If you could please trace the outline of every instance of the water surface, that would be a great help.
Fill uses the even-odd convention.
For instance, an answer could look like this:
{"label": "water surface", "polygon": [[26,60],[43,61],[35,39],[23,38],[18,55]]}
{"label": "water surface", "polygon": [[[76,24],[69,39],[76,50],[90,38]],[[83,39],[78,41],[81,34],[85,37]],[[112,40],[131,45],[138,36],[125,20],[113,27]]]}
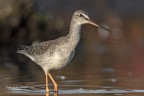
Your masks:
{"label": "water surface", "polygon": [[[21,76],[17,73],[11,73],[11,71],[9,71],[3,70],[3,74],[1,76],[1,82],[3,82],[0,87],[0,95],[3,96],[51,96],[67,96],[65,95],[72,96],[83,96],[81,95],[88,96],[128,96],[140,96],[144,95],[144,85],[143,87],[144,78],[140,76],[136,75],[134,75],[127,70],[124,72],[128,75],[127,76],[123,75],[116,76],[116,69],[112,68],[104,68],[99,71],[95,71],[95,73],[89,73],[81,70],[77,70],[77,69],[79,65],[69,65],[68,67],[58,71],[52,71],[53,76],[56,80],[59,86],[59,91],[56,95],[53,91],[53,86],[51,82],[50,82],[49,86],[50,90],[50,94],[45,94],[45,77],[43,72],[39,67],[32,64],[35,68],[35,70],[30,74],[23,74],[23,76]],[[75,67],[76,69],[73,68]]]}

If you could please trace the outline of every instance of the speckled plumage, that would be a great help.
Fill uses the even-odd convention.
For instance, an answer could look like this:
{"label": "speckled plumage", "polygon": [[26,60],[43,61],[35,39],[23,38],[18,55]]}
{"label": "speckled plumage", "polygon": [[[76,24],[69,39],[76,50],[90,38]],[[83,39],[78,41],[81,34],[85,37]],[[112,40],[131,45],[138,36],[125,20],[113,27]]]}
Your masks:
{"label": "speckled plumage", "polygon": [[46,77],[46,92],[49,92],[48,83],[48,75],[52,81],[54,85],[54,91],[58,91],[57,85],[56,83],[49,72],[51,70],[59,69],[63,67],[69,63],[72,59],[74,55],[76,46],[78,45],[80,39],[80,35],[81,25],[84,24],[88,23],[95,26],[100,27],[109,31],[109,30],[103,27],[96,24],[92,21],[89,18],[86,12],[85,12],[81,10],[77,10],[73,15],[71,21],[69,33],[66,36],[60,37],[54,40],[50,40],[48,41],[42,42],[38,44],[30,46],[26,46],[21,50],[16,51],[21,54],[23,54],[32,60],[37,64],[40,66],[41,66],[45,73]]}

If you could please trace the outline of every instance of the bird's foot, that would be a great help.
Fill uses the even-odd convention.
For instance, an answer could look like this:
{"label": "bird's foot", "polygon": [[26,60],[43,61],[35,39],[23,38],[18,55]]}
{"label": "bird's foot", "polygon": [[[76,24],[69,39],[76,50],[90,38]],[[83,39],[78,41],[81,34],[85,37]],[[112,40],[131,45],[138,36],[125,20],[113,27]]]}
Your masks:
{"label": "bird's foot", "polygon": [[54,89],[55,94],[56,93],[58,93],[58,88],[56,86]]}

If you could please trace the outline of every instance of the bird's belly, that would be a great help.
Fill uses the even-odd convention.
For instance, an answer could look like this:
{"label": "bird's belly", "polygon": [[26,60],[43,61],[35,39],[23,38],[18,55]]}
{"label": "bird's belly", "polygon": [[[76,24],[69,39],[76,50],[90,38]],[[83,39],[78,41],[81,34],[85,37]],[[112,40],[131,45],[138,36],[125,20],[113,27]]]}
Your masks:
{"label": "bird's belly", "polygon": [[38,60],[36,63],[41,66],[44,70],[48,71],[53,70],[60,69],[67,65],[68,63],[69,65],[69,63],[72,59],[74,55],[75,52],[74,51],[69,53],[67,52],[59,52],[55,53],[52,55],[51,56],[48,54],[43,55],[42,58],[37,57],[39,58],[35,59]]}
{"label": "bird's belly", "polygon": [[54,66],[53,67],[54,71],[56,69],[60,69],[64,67],[68,64],[69,64],[73,57],[74,56],[70,55],[68,56],[60,56],[60,58],[56,58],[58,59],[54,62],[53,63]]}

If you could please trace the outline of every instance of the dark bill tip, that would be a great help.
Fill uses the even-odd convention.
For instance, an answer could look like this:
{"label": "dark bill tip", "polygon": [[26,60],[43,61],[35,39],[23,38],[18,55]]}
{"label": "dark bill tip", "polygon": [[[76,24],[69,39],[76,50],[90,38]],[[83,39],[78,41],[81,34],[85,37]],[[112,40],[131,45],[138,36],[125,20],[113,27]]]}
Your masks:
{"label": "dark bill tip", "polygon": [[100,25],[98,25],[98,27],[108,31],[111,32],[113,32],[111,30],[107,28]]}
{"label": "dark bill tip", "polygon": [[107,28],[97,24],[90,20],[89,23],[100,28],[101,28],[110,32],[113,32],[111,30]]}

